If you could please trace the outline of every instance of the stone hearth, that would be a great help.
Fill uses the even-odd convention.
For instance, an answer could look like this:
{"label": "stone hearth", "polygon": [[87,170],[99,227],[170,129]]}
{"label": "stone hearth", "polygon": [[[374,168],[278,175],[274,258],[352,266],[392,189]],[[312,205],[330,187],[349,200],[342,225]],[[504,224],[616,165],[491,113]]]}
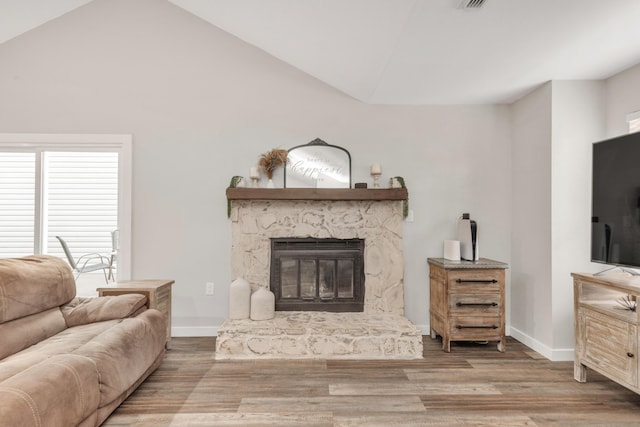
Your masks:
{"label": "stone hearth", "polygon": [[216,359],[292,358],[355,359],[414,359],[422,357],[422,337],[416,327],[403,316],[394,314],[335,313],[306,311],[302,312],[289,312],[277,311],[275,319],[264,321],[238,320],[227,320],[217,338]]}
{"label": "stone hearth", "polygon": [[275,319],[268,321],[226,320],[218,331],[216,358],[350,358],[365,359],[422,357],[421,332],[404,315],[402,232],[402,199],[406,197],[406,189],[367,190],[297,189],[238,189],[228,189],[227,194],[231,202],[232,240],[232,278],[242,277],[248,281],[254,290],[263,287],[269,288],[271,238],[307,237],[345,239],[365,239],[364,260],[365,292],[363,313],[290,312],[278,311]]}

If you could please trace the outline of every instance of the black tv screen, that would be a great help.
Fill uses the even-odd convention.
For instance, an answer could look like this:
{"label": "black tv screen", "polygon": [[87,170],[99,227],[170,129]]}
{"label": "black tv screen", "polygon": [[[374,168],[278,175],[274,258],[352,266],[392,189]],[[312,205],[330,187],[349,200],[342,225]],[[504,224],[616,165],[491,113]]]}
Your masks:
{"label": "black tv screen", "polygon": [[593,144],[592,199],[591,261],[623,266],[636,267],[640,268],[640,133],[634,133],[598,142]]}

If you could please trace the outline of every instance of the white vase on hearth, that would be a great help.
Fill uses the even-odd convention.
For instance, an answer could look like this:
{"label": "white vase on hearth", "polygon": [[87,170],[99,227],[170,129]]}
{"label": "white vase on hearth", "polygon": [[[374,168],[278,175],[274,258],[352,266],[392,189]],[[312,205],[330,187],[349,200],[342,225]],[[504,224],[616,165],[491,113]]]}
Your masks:
{"label": "white vase on hearth", "polygon": [[250,316],[251,288],[249,283],[244,278],[238,278],[231,283],[229,295],[229,319],[248,319]]}
{"label": "white vase on hearth", "polygon": [[275,318],[275,297],[274,293],[262,286],[251,295],[251,301],[250,314],[251,320],[267,320]]}

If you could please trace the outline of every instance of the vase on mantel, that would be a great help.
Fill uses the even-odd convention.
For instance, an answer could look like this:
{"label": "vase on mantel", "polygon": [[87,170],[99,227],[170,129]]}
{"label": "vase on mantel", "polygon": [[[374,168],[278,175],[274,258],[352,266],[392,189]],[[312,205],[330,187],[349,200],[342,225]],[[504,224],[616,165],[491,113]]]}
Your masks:
{"label": "vase on mantel", "polygon": [[272,179],[269,179],[267,183],[267,188],[275,188],[275,186]]}

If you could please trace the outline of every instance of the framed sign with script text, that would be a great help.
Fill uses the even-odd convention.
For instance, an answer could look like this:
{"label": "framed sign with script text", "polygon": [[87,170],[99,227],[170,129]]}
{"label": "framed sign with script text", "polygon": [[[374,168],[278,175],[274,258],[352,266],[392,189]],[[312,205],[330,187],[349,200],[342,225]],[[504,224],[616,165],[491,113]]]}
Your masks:
{"label": "framed sign with script text", "polygon": [[351,156],[346,149],[329,144],[317,138],[307,144],[294,147],[288,150],[288,154],[284,177],[284,188],[351,188]]}

